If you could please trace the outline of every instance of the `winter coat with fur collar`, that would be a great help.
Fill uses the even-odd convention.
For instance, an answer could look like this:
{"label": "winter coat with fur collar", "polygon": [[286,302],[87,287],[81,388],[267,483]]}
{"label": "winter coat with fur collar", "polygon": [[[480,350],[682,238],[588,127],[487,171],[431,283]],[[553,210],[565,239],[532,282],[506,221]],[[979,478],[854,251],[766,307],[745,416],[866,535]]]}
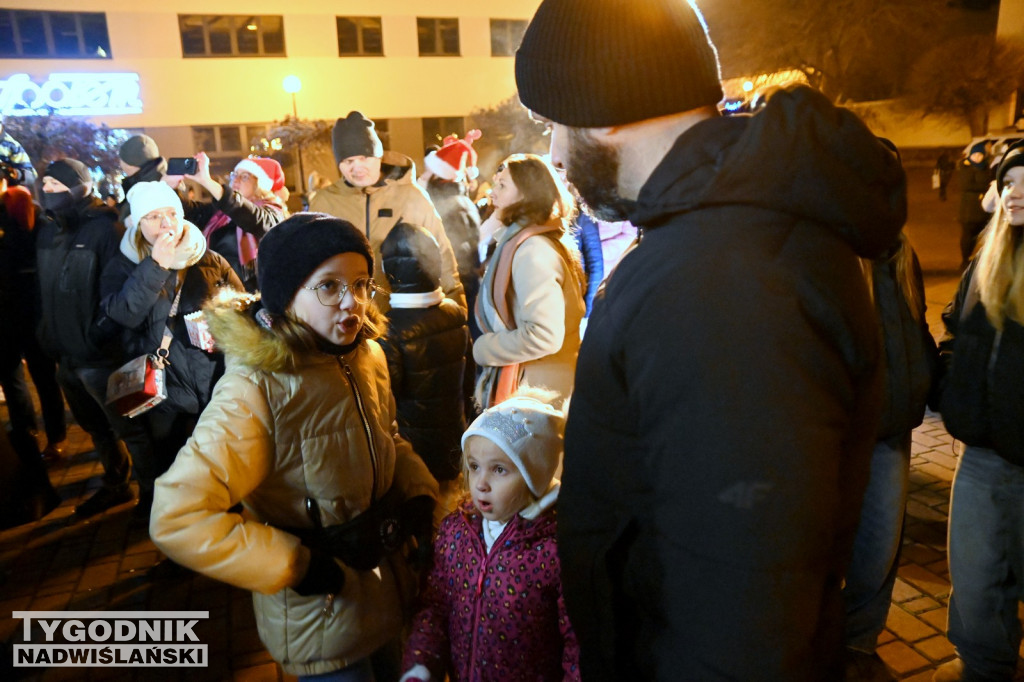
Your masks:
{"label": "winter coat with fur collar", "polygon": [[[375,341],[363,341],[344,356],[296,352],[275,333],[257,324],[249,313],[235,309],[235,299],[222,297],[206,309],[210,330],[227,360],[227,369],[193,433],[168,472],[157,480],[150,532],[155,543],[173,560],[211,577],[253,591],[258,631],[267,649],[288,674],[307,675],[331,672],[362,659],[399,635],[405,607],[416,587],[403,558],[391,556],[375,571],[357,571],[345,566],[346,585],[330,604],[324,596],[302,597],[290,588],[304,577],[310,556],[297,537],[280,528],[312,526],[304,502],[312,498],[326,527],[353,519],[395,486],[407,497],[437,494],[437,484],[406,441],[398,437],[385,357]],[[245,508],[241,515],[228,510],[240,501]]]}

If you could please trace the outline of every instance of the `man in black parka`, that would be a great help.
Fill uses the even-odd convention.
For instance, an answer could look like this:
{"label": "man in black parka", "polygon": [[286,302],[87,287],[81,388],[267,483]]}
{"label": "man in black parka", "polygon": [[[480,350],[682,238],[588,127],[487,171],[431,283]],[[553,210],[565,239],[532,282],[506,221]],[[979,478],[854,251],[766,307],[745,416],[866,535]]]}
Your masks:
{"label": "man in black parka", "polygon": [[872,258],[891,246],[906,216],[905,177],[896,157],[856,118],[805,86],[780,90],[753,116],[721,117],[715,105],[722,98],[717,57],[698,11],[682,0],[543,0],[515,57],[520,100],[551,129],[551,154],[590,208],[607,220],[627,219],[643,231],[639,245],[625,256],[596,299],[579,357],[568,421],[558,537],[567,608],[580,643],[583,680],[842,680],[843,607],[840,590],[854,535],[879,411],[879,337],[858,257]]}

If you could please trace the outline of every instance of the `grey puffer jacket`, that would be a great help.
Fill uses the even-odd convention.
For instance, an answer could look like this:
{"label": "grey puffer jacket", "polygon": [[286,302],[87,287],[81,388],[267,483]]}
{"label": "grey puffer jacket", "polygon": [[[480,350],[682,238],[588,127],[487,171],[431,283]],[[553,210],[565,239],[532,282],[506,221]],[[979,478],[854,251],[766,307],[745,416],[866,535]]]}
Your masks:
{"label": "grey puffer jacket", "polygon": [[[409,444],[398,435],[385,358],[377,342],[365,340],[345,355],[295,352],[275,333],[258,325],[248,313],[236,310],[231,299],[223,297],[207,309],[211,332],[227,359],[227,369],[193,433],[168,472],[157,480],[150,530],[154,542],[176,562],[214,578],[253,591],[258,632],[267,649],[289,675],[311,675],[334,671],[362,659],[398,636],[417,583],[403,557],[390,555],[377,571],[358,571],[344,565],[345,586],[330,604],[324,595],[303,597],[292,589],[305,575],[311,555],[296,536],[281,528],[311,528],[305,498],[313,498],[326,527],[355,518],[396,485],[405,499],[420,495],[437,496],[437,485]],[[242,501],[243,514],[228,511]]]}

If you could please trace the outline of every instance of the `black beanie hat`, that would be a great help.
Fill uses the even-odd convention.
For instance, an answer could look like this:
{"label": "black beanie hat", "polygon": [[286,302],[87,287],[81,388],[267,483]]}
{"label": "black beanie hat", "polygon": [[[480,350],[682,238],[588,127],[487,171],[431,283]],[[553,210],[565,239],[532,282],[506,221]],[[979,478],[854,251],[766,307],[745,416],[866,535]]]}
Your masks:
{"label": "black beanie hat", "polygon": [[529,24],[515,57],[515,75],[520,99],[527,108],[552,121],[572,127],[600,127],[626,124],[716,104],[723,98],[717,54],[698,11],[685,0],[544,0]]}
{"label": "black beanie hat", "polygon": [[71,189],[81,186],[91,186],[92,179],[88,169],[83,163],[75,159],[65,158],[50,163],[43,173],[43,177],[49,176],[55,179]]}
{"label": "black beanie hat", "polygon": [[119,156],[121,160],[130,165],[136,167],[142,167],[148,162],[161,156],[156,142],[150,137],[144,134],[139,134],[131,137],[123,143],[119,150]]}
{"label": "black beanie hat", "polygon": [[375,131],[374,123],[360,112],[352,110],[345,119],[338,118],[332,130],[332,144],[335,161],[340,164],[344,159],[354,156],[381,157],[383,153],[383,146]]}
{"label": "black beanie hat", "polygon": [[271,314],[282,315],[307,277],[326,260],[341,253],[356,253],[365,256],[369,273],[373,273],[373,257],[371,247],[365,236],[349,222],[321,213],[300,212],[279,223],[262,238],[259,245],[257,261],[258,282],[263,306]]}
{"label": "black beanie hat", "polygon": [[1007,172],[1011,167],[1024,166],[1024,144],[1018,143],[1013,146],[1011,146],[1004,156],[998,167],[996,175],[997,188],[1000,194],[1002,193],[1004,184],[1004,179]]}
{"label": "black beanie hat", "polygon": [[381,248],[382,268],[388,280],[392,293],[424,293],[433,291],[440,288],[441,258],[439,245],[429,231],[422,227],[400,222],[389,233],[383,242]]}

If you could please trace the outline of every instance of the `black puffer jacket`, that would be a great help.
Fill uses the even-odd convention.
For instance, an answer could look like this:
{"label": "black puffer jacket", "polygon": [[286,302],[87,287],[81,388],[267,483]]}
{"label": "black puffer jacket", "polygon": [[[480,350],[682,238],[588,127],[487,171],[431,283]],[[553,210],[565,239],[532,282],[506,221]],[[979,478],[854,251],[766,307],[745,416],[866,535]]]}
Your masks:
{"label": "black puffer jacket", "polygon": [[[926,311],[923,279],[916,253],[912,256],[913,284],[919,304],[917,311],[912,311],[899,286],[895,257],[877,259],[872,266],[873,295],[881,328],[883,347],[883,406],[877,434],[879,441],[894,437],[902,437],[921,424],[934,377],[938,370],[939,360],[935,342],[929,331],[925,315]],[[911,249],[908,243],[902,248]]]}
{"label": "black puffer jacket", "polygon": [[198,262],[188,268],[182,286],[178,310],[172,322],[168,318],[178,281],[178,271],[162,269],[150,256],[137,263],[120,251],[104,269],[101,288],[103,308],[108,318],[122,326],[121,339],[127,359],[155,352],[161,343],[164,329],[170,324],[173,334],[165,376],[169,398],[156,409],[199,414],[209,401],[214,385],[224,370],[223,356],[220,352],[209,353],[192,346],[183,316],[200,310],[203,304],[225,285],[241,291],[241,283],[224,258],[207,249]]}
{"label": "black puffer jacket", "polygon": [[1006,460],[1019,466],[1024,466],[1024,327],[1009,319],[1005,319],[1003,332],[998,333],[988,320],[973,281],[977,261],[972,261],[962,277],[957,293],[941,316],[946,330],[938,345],[946,370],[946,375],[941,394],[940,408],[945,425],[951,434],[968,445],[993,449]]}
{"label": "black puffer jacket", "polygon": [[187,200],[183,201],[185,219],[193,223],[204,231],[211,218],[219,211],[229,217],[230,221],[214,230],[209,237],[209,248],[224,257],[243,284],[246,291],[257,291],[258,285],[255,260],[243,266],[239,255],[237,228],[251,235],[258,241],[274,226],[287,216],[287,212],[277,199],[262,203],[255,203],[246,199],[226,185],[222,185],[222,198],[209,203]]}
{"label": "black puffer jacket", "polygon": [[427,230],[400,223],[392,229],[382,245],[382,265],[391,286],[391,307],[387,314],[390,325],[385,339],[379,340],[387,358],[392,390],[396,400],[399,431],[412,445],[438,480],[453,480],[460,471],[461,436],[466,427],[463,398],[463,382],[469,334],[465,309],[453,300],[444,296],[440,286],[441,257],[437,244]]}
{"label": "black puffer jacket", "polygon": [[123,230],[117,220],[117,212],[103,204],[99,199],[89,196],[77,202],[72,209],[56,213],[49,211],[37,226],[36,250],[41,300],[41,319],[37,334],[45,352],[53,358],[84,366],[117,366],[123,361],[115,340],[117,325],[109,325],[100,311],[100,278],[104,265],[115,258]]}
{"label": "black puffer jacket", "polygon": [[857,523],[880,406],[879,340],[876,319],[857,256],[874,258],[891,248],[906,217],[905,175],[898,160],[853,114],[834,107],[820,94],[802,87],[776,93],[757,115],[708,119],[685,130],[647,180],[628,219],[644,230],[642,242],[623,259],[596,298],[579,357],[568,422],[558,538],[569,613],[581,645],[581,675],[588,680],[842,680],[841,645],[844,618],[841,586]]}

